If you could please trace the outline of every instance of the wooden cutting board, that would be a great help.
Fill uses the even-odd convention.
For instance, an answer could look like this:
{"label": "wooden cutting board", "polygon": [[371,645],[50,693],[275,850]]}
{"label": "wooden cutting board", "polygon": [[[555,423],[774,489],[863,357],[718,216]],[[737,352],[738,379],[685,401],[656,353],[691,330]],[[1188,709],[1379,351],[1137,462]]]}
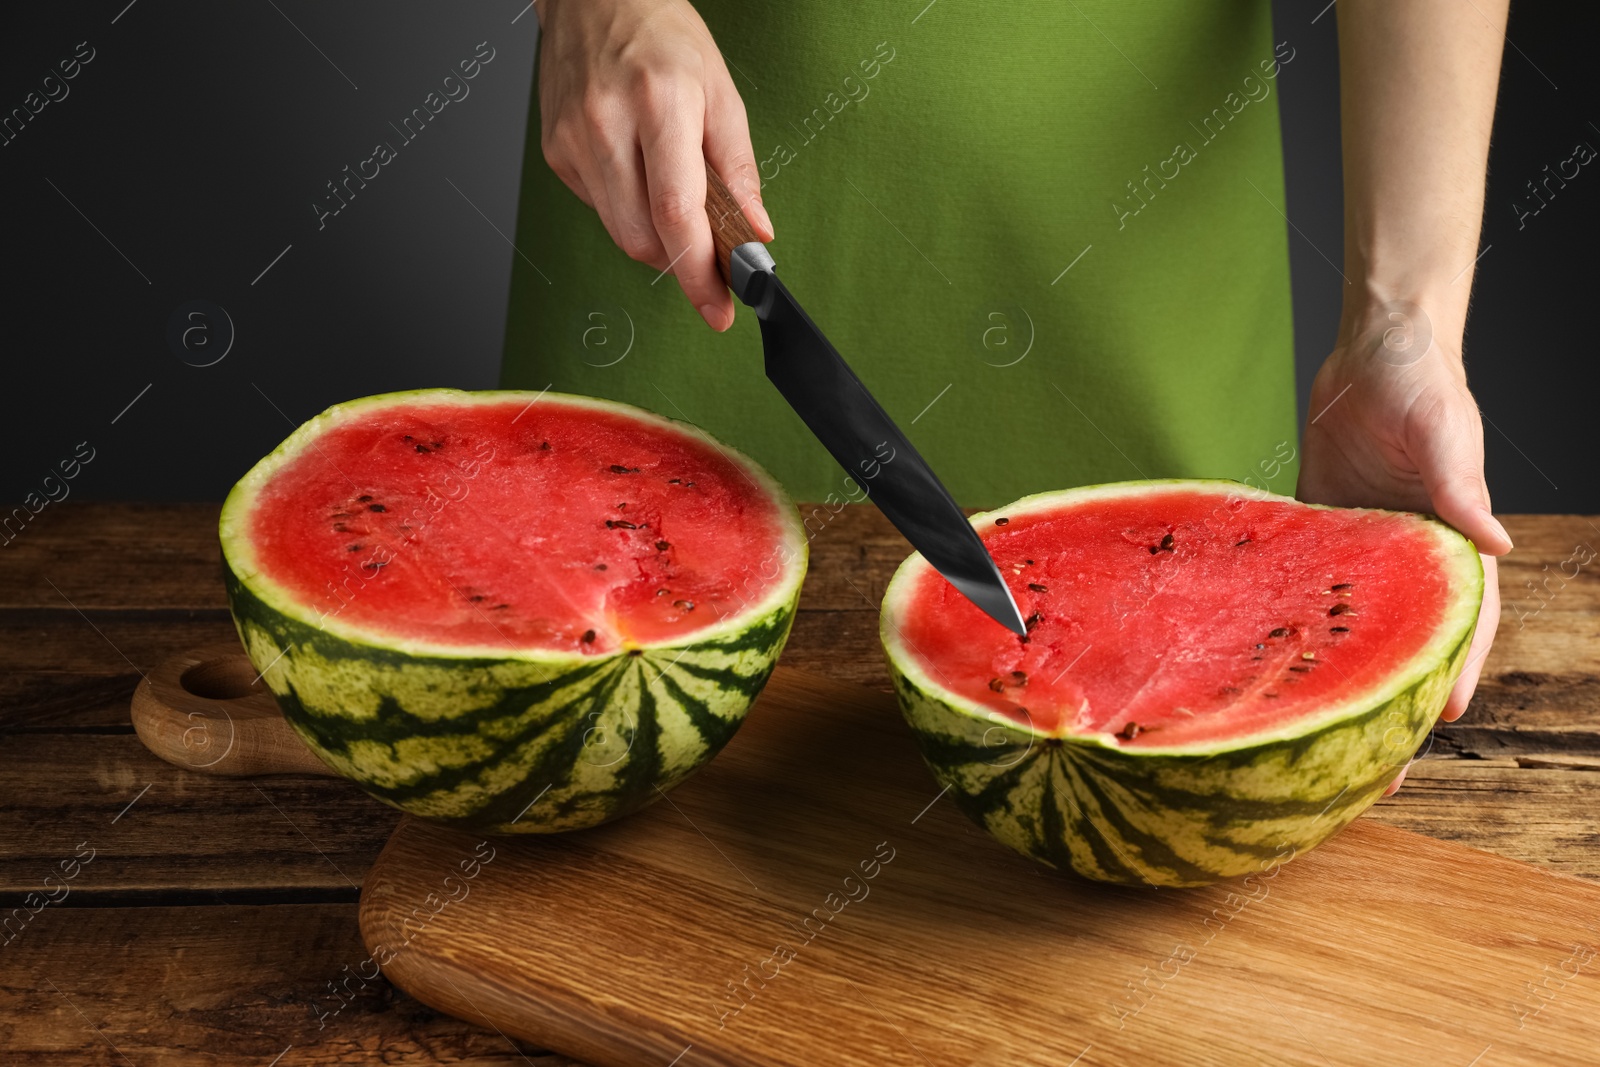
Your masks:
{"label": "wooden cutting board", "polygon": [[[545,838],[489,839],[405,820],[366,878],[359,917],[371,958],[394,983],[431,1006],[598,1065],[866,1065],[1071,1064],[1424,1063],[1457,1067],[1600,1062],[1600,886],[1363,820],[1268,878],[1195,890],[1133,890],[1088,884],[1015,856],[962,817],[922,765],[891,696],[780,668],[725,753],[659,803],[612,826]],[[259,743],[248,739],[206,769],[248,774],[235,761]],[[160,752],[165,739],[146,724],[139,731]]]}

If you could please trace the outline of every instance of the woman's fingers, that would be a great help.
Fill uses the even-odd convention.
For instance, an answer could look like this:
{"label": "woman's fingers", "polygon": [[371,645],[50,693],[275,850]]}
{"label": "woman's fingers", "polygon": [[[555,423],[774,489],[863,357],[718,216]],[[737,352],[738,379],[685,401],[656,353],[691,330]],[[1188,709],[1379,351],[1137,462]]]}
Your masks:
{"label": "woman's fingers", "polygon": [[719,331],[727,329],[734,319],[731,297],[716,266],[709,220],[705,208],[705,158],[703,149],[705,102],[697,87],[664,79],[646,83],[644,112],[641,123],[641,140],[651,217],[668,259],[667,268],[674,272],[683,291],[709,325]]}
{"label": "woman's fingers", "polygon": [[605,186],[608,211],[600,212],[611,238],[627,255],[660,271],[666,269],[669,259],[652,218],[644,161],[637,131],[630,127],[618,136],[593,143],[592,148],[597,172]]}
{"label": "woman's fingers", "polygon": [[752,147],[746,110],[731,81],[724,74],[708,92],[705,126],[705,158],[727,186],[761,241],[768,242],[774,238],[774,231],[761,199],[759,170]]}
{"label": "woman's fingers", "polygon": [[1408,763],[1386,788],[1383,795],[1386,797],[1395,794],[1401,787],[1406,777],[1410,764]]}
{"label": "woman's fingers", "polygon": [[1467,661],[1451,692],[1441,716],[1443,721],[1452,722],[1458,719],[1465,713],[1483,669],[1484,663],[1495,636],[1501,612],[1497,575],[1497,562],[1494,557],[1485,555],[1482,557],[1484,569],[1484,591],[1477,627],[1468,655]]}
{"label": "woman's fingers", "polygon": [[1411,451],[1424,487],[1435,513],[1475,542],[1481,552],[1498,557],[1513,548],[1509,535],[1493,515],[1483,471],[1482,432],[1474,402],[1464,386],[1458,390],[1444,388],[1428,403],[1419,403],[1408,437],[1416,444]]}

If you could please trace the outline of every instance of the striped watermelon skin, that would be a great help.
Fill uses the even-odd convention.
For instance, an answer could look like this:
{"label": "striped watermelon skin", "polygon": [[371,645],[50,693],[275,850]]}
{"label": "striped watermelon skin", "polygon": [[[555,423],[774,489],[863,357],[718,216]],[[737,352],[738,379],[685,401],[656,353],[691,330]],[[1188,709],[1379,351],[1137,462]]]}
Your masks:
{"label": "striped watermelon skin", "polygon": [[903,564],[883,601],[881,633],[899,703],[930,769],[961,810],[1005,845],[1043,864],[1099,881],[1129,885],[1198,886],[1267,870],[1322,843],[1367,809],[1425,742],[1469,653],[1483,576],[1462,594],[1474,621],[1457,627],[1431,667],[1398,693],[1366,701],[1354,711],[1300,735],[1185,752],[1124,749],[1099,737],[1043,736],[1006,717],[951,698],[914,666],[895,636],[896,585],[921,558],[913,556]]}
{"label": "striped watermelon skin", "polygon": [[627,814],[657,799],[713,757],[734,734],[780,656],[794,617],[793,601],[780,605],[734,634],[688,645],[559,662],[551,660],[420,657],[346,640],[271,608],[229,572],[227,584],[234,617],[244,647],[296,732],[325,762],[387,804],[425,818],[491,833],[550,832],[587,827]]}
{"label": "striped watermelon skin", "polygon": [[796,512],[775,482],[750,460],[724,449],[784,505],[785,543],[775,547],[786,573],[768,595],[739,615],[676,644],[641,646],[602,656],[524,650],[502,656],[452,655],[410,649],[320,624],[314,608],[275,604],[256,590],[229,550],[228,507],[224,509],[225,584],[235,625],[247,654],[298,736],[328,765],[386,804],[431,821],[499,834],[558,832],[594,826],[654,802],[708,761],[729,741],[772,672],[791,629],[806,567],[808,546]]}

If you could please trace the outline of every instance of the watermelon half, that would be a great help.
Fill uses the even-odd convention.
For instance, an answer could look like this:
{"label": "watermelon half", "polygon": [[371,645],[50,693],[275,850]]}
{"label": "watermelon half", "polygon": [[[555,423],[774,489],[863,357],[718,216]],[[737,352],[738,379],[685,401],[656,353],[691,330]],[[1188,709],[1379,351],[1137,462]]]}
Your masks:
{"label": "watermelon half", "polygon": [[429,819],[501,833],[554,831],[590,826],[639,808],[687,777],[727,743],[770,673],[790,630],[807,561],[807,543],[796,509],[760,467],[697,429],[621,404],[551,393],[424,391],[370,397],[335,406],[301,427],[239,482],[222,508],[220,531],[231,610],[246,650],[298,734],[328,764],[388,804]]}
{"label": "watermelon half", "polygon": [[1029,627],[1022,638],[991,622],[916,554],[902,564],[884,596],[880,629],[902,709],[935,775],[967,814],[1019,853],[1097,880],[1132,884],[1197,885],[1268,869],[1325,840],[1368,807],[1412,756],[1433,725],[1468,654],[1482,595],[1482,562],[1468,539],[1431,517],[1388,511],[1318,507],[1221,481],[1156,481],[1105,485],[1032,496],[972,520],[1005,576]]}

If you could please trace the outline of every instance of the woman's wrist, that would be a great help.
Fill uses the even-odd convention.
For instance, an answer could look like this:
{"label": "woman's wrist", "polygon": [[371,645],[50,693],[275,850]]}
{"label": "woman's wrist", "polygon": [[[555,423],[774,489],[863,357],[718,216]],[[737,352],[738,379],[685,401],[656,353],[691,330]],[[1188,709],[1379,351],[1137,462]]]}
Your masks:
{"label": "woman's wrist", "polygon": [[1368,273],[1359,266],[1349,274],[1349,284],[1345,287],[1337,346],[1357,352],[1369,352],[1391,365],[1401,366],[1411,364],[1436,347],[1452,366],[1459,367],[1470,287],[1470,269],[1453,280],[1437,271],[1396,269]]}

